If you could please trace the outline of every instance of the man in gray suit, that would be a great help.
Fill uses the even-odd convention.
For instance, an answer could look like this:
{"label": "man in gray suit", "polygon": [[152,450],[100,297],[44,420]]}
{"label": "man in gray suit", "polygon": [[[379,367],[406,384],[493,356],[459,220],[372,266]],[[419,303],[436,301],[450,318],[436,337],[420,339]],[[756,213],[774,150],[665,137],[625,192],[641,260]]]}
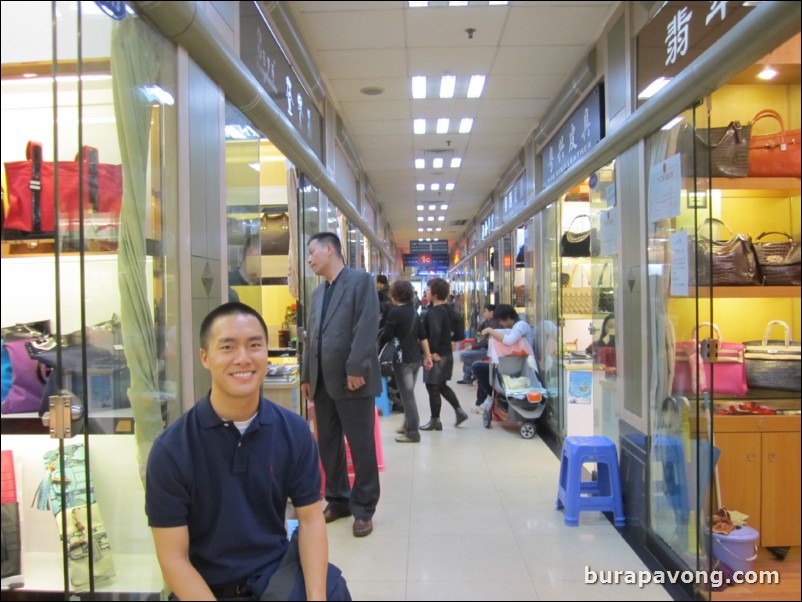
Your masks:
{"label": "man in gray suit", "polygon": [[[380,494],[380,487],[374,435],[375,414],[374,399],[382,389],[376,345],[379,320],[379,305],[373,280],[369,274],[345,267],[340,240],[334,233],[322,232],[312,236],[308,244],[308,263],[314,273],[326,280],[314,290],[308,321],[308,330],[301,377],[301,391],[304,398],[315,402],[318,442],[326,483],[324,516],[327,523],[349,515],[354,515],[353,534],[357,537],[368,536],[373,530],[372,519]],[[348,439],[356,477],[353,488],[349,487],[343,434]]]}

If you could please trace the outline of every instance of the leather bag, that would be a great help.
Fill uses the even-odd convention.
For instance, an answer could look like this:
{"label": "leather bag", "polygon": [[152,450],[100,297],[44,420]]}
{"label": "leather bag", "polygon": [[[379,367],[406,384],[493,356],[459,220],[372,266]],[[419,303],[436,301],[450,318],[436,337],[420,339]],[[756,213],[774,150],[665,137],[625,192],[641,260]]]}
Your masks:
{"label": "leather bag", "polygon": [[271,213],[264,211],[260,220],[260,229],[261,255],[287,255],[289,251],[290,227],[289,216],[286,212],[276,213]]}
{"label": "leather bag", "polygon": [[785,130],[783,119],[775,110],[766,109],[759,112],[752,120],[752,126],[762,119],[774,119],[779,125],[779,130],[771,134],[752,136],[749,144],[748,167],[748,176],[753,177],[794,177],[799,178],[802,174],[800,147],[800,129],[792,130]]}
{"label": "leather bag", "polygon": [[[788,324],[782,321],[775,320],[770,322],[767,326],[762,340],[748,341],[744,343],[747,384],[751,388],[763,388],[784,390],[802,392],[802,344],[798,341],[791,341],[791,330]],[[776,325],[784,329],[784,338],[780,340],[773,340],[769,339],[772,330]]]}
{"label": "leather bag", "polygon": [[[562,257],[591,257],[591,233],[592,225],[590,221],[590,216],[583,214],[575,217],[571,222],[566,230],[562,235],[560,248]],[[582,219],[588,220],[588,226],[587,230],[573,230],[575,223]]]}
{"label": "leather bag", "polygon": [[[676,343],[673,389],[675,393],[689,392],[694,393],[711,392],[716,395],[727,396],[744,396],[748,391],[744,358],[744,344],[724,342],[718,325],[708,322],[703,322],[693,329],[690,340]],[[698,341],[697,336],[698,327],[709,327],[714,335],[713,339]]]}
{"label": "leather bag", "polygon": [[[763,285],[770,286],[800,286],[802,282],[802,247],[799,241],[795,241],[790,235],[784,232],[763,232],[754,240],[754,245],[760,270],[763,278]],[[788,239],[783,241],[771,242],[765,241],[764,236],[776,235]]]}
{"label": "leather bag", "polygon": [[[37,142],[29,142],[26,149],[26,160],[5,163],[8,191],[8,209],[3,225],[4,230],[15,230],[52,236],[57,219],[78,222],[82,206],[85,215],[99,213],[119,217],[122,200],[122,165],[100,164],[97,149],[85,145],[74,162],[60,161],[56,163],[42,160],[42,145]],[[55,183],[58,174],[58,217],[55,208]]]}
{"label": "leather bag", "polygon": [[612,284],[612,274],[609,279],[609,285],[604,286],[604,277],[610,263],[605,262],[598,279],[597,285],[593,292],[593,308],[595,313],[614,313],[615,290]]}
{"label": "leather bag", "polygon": [[383,346],[379,354],[379,361],[382,377],[390,377],[394,375],[394,365],[402,363],[403,359],[403,354],[400,342],[398,337],[393,337]]}
{"label": "leather bag", "polygon": [[694,128],[688,124],[683,125],[679,137],[679,149],[682,154],[683,174],[686,177],[705,178],[710,177],[747,177],[748,170],[751,129],[751,124],[743,125],[737,121],[731,121],[727,126],[710,128]]}
{"label": "leather bag", "polygon": [[[760,272],[757,257],[751,237],[744,234],[736,234],[721,220],[714,218],[706,218],[697,231],[696,245],[698,278],[697,285],[704,286],[734,286],[757,285],[763,284]],[[707,231],[711,223],[728,234],[730,238],[724,239],[712,239],[708,237]]]}

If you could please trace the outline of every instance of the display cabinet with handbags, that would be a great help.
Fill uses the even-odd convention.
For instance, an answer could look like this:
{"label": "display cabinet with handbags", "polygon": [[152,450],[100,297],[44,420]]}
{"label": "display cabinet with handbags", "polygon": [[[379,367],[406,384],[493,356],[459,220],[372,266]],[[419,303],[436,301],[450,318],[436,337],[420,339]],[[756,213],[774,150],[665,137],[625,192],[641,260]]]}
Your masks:
{"label": "display cabinet with handbags", "polygon": [[[800,83],[755,85],[745,76],[720,89],[695,108],[683,113],[685,132],[691,122],[698,130],[733,130],[729,124],[741,123],[731,154],[697,143],[694,161],[685,155],[689,150],[678,144],[682,174],[679,211],[668,219],[651,220],[649,269],[665,294],[665,323],[656,318],[654,389],[678,398],[688,398],[693,407],[704,408],[707,418],[699,428],[710,427],[710,433],[698,433],[698,437],[711,437],[720,454],[712,480],[717,480],[719,503],[750,515],[748,525],[759,532],[758,544],[782,557],[789,546],[800,546],[800,426],[802,401],[800,341],[802,337],[800,269],[800,241],[802,237],[799,166]],[[661,314],[660,290],[655,286],[649,303]],[[672,146],[668,143],[663,161],[672,161]],[[650,151],[659,151],[659,135],[655,135]],[[726,135],[715,143],[728,144]],[[709,167],[699,170],[700,162],[707,162]]]}

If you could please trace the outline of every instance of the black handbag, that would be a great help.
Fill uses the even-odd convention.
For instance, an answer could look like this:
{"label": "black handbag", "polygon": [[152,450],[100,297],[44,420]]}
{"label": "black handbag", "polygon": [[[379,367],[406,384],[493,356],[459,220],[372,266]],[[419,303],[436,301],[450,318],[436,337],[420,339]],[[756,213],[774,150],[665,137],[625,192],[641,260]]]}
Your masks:
{"label": "black handbag", "polygon": [[612,283],[612,274],[610,277],[610,286],[603,286],[604,276],[607,270],[609,264],[605,262],[598,279],[598,286],[593,290],[594,306],[594,313],[614,313],[614,308],[615,292]]}
{"label": "black handbag", "polygon": [[[562,235],[560,247],[561,256],[566,257],[591,257],[591,228],[590,217],[586,214],[576,216]],[[585,218],[588,222],[588,230],[573,231],[572,229],[576,221]]]}
{"label": "black handbag", "polygon": [[694,128],[688,124],[683,125],[679,135],[679,149],[682,155],[683,176],[688,177],[704,178],[709,177],[747,177],[748,171],[751,124],[742,125],[737,121],[732,121],[726,127],[702,128]]}
{"label": "black handbag", "polygon": [[386,342],[379,354],[379,360],[382,377],[390,377],[394,375],[394,365],[403,362],[403,353],[399,339],[395,337]]}
{"label": "black handbag", "polygon": [[[802,248],[799,241],[795,241],[790,235],[784,232],[763,232],[755,239],[754,244],[758,262],[763,279],[763,284],[767,286],[800,286],[802,282]],[[781,242],[767,242],[762,239],[770,235],[778,235],[788,239]]]}

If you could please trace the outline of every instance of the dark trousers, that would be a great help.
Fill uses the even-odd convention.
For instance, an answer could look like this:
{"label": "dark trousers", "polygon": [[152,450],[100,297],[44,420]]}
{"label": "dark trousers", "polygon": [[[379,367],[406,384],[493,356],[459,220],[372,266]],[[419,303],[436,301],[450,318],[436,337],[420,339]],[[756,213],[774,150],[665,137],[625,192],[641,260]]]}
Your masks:
{"label": "dark trousers", "polygon": [[491,393],[490,379],[489,372],[490,364],[487,362],[476,362],[472,365],[471,370],[476,377],[477,387],[477,395],[476,404],[477,406],[484,402]]}
{"label": "dark trousers", "polygon": [[404,421],[404,425],[407,435],[412,438],[419,438],[419,415],[416,401],[414,393],[415,382],[416,383],[421,362],[416,362],[411,364],[402,363],[394,365],[394,374],[395,380],[404,408],[405,417]]}
{"label": "dark trousers", "polygon": [[[373,397],[334,400],[323,386],[318,386],[314,397],[319,450],[326,481],[325,497],[328,502],[341,509],[349,509],[356,519],[372,519],[380,494],[380,487],[374,434],[375,420],[375,406]],[[343,436],[347,437],[355,472],[353,489],[349,484],[347,470],[345,444]]]}
{"label": "dark trousers", "polygon": [[431,415],[432,419],[440,419],[440,414],[442,402],[441,397],[446,399],[455,411],[460,407],[459,402],[455,393],[448,385],[447,381],[436,384],[426,384],[426,388],[429,395],[429,399]]}

